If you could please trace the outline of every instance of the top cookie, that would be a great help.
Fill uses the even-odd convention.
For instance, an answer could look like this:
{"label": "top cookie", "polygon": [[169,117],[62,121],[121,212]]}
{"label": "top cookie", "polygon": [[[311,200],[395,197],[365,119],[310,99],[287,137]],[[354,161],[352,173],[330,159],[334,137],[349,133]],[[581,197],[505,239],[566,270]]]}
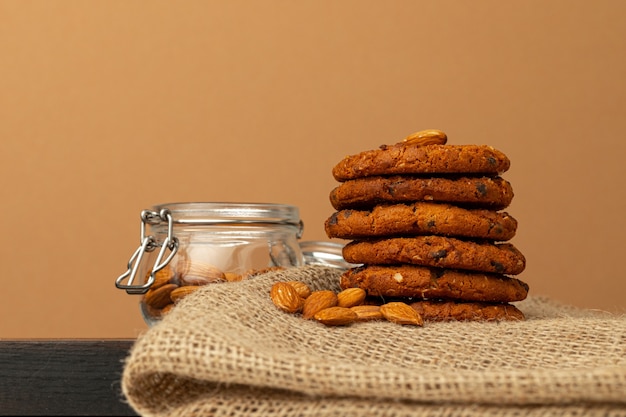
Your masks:
{"label": "top cookie", "polygon": [[393,145],[382,145],[379,149],[366,151],[353,155],[347,156],[333,168],[332,173],[336,180],[342,182],[347,180],[370,176],[401,174],[465,174],[498,175],[508,170],[511,162],[505,154],[490,146],[484,145],[452,145],[438,144],[424,145],[408,143],[398,143]]}

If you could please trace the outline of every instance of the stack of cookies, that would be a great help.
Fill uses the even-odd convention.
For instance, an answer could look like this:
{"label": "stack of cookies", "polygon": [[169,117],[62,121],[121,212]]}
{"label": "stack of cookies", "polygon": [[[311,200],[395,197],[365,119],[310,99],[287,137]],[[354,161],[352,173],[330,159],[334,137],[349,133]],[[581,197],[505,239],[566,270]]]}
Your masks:
{"label": "stack of cookies", "polygon": [[527,284],[516,278],[525,268],[525,257],[515,246],[508,242],[516,233],[517,221],[503,210],[512,202],[513,192],[511,184],[500,176],[511,167],[508,157],[492,147],[484,145],[448,145],[446,134],[438,130],[426,130],[412,135],[400,142],[346,157],[333,168],[333,176],[340,184],[330,192],[330,201],[336,211],[324,223],[328,237],[349,240],[343,249],[343,257],[347,262],[360,265],[349,269],[341,277],[340,288],[360,287],[366,291],[370,302],[381,303],[400,300],[409,304],[427,320],[523,320],[524,314],[511,303],[525,299],[529,288]]}

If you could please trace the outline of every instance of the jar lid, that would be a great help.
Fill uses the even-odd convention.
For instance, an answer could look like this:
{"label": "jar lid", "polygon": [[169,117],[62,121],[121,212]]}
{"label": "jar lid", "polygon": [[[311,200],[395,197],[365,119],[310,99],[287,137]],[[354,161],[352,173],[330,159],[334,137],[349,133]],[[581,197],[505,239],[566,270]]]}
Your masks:
{"label": "jar lid", "polygon": [[183,224],[204,225],[212,224],[255,223],[284,224],[302,227],[298,207],[290,205],[270,203],[245,203],[223,202],[178,202],[156,205],[152,208],[157,212],[166,209],[171,213],[173,223]]}

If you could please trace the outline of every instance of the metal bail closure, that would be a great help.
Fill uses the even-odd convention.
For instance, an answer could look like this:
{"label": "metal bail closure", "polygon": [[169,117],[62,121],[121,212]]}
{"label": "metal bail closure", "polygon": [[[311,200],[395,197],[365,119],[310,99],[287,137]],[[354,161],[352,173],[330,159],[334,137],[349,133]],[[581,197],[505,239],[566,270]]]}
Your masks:
{"label": "metal bail closure", "polygon": [[[115,284],[117,288],[126,290],[127,294],[142,294],[146,293],[155,280],[155,274],[166,266],[171,260],[178,250],[179,242],[177,238],[173,236],[173,220],[170,211],[166,208],[158,212],[146,210],[142,211],[141,216],[141,228],[140,245],[131,256],[127,266],[127,271],[117,278]],[[147,282],[139,284],[133,284],[143,257],[146,252],[151,252],[161,245],[161,247],[149,276]],[[168,223],[168,227],[167,236],[161,244],[152,236],[146,236],[145,233],[147,223],[154,225],[158,224],[163,221]],[[164,257],[169,249],[169,256]],[[128,278],[125,284],[123,282]]]}

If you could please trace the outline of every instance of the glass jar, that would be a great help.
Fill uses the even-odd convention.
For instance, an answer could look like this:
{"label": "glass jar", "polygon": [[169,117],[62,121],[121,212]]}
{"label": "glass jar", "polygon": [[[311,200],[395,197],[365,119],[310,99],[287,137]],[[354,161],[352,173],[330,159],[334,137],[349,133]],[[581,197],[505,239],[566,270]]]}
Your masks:
{"label": "glass jar", "polygon": [[360,266],[360,264],[353,264],[346,261],[343,257],[342,252],[344,245],[340,243],[327,241],[302,241],[299,244],[304,257],[305,264],[310,265],[316,265],[345,270],[355,267]]}
{"label": "glass jar", "polygon": [[303,233],[303,223],[300,219],[298,208],[290,205],[258,203],[195,202],[162,204],[141,212],[141,234],[140,245],[130,258],[127,271],[116,279],[116,286],[130,294],[141,294],[140,308],[145,320],[150,326],[160,319],[182,297],[205,284],[244,280],[274,268],[298,267],[306,263],[298,241]]}

